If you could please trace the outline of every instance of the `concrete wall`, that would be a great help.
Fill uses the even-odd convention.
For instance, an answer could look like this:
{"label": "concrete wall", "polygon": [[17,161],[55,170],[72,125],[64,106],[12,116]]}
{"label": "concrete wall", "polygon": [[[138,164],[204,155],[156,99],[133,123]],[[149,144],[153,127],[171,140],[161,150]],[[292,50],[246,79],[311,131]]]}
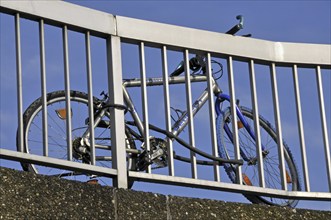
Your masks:
{"label": "concrete wall", "polygon": [[217,219],[331,219],[331,212],[295,209],[257,205],[234,203],[228,203],[220,201],[188,198],[169,196],[158,194],[126,190],[65,180],[52,177],[36,175],[29,173],[9,169],[0,167],[0,219],[126,219]]}

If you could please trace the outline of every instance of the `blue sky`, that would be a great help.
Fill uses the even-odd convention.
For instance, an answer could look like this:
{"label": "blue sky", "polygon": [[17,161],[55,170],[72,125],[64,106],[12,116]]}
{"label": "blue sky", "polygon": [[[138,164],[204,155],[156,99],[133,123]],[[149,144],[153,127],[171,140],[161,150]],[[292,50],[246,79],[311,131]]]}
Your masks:
{"label": "blue sky", "polygon": [[[113,14],[118,15],[217,32],[225,32],[237,23],[235,17],[240,14],[245,18],[244,30],[240,34],[250,33],[255,38],[273,41],[326,44],[331,44],[331,19],[330,15],[331,1],[124,1],[87,1],[66,1],[76,4]],[[8,138],[15,136],[15,124],[10,126],[11,111],[7,103],[10,98],[9,94],[16,94],[8,87],[14,82],[9,73],[15,74],[14,63],[14,45],[8,43],[12,37],[12,29],[6,34],[0,35],[1,51],[1,115],[1,146],[5,146],[5,148],[14,149],[15,140]],[[316,152],[322,152],[321,143],[317,109],[310,106],[317,106],[316,91],[311,91],[310,88],[315,88],[312,83],[314,79],[312,70],[301,70],[300,87],[302,91],[303,108],[309,139],[307,145],[316,146]],[[291,138],[297,134],[295,127],[295,108],[288,105],[294,101],[293,96],[288,91],[292,86],[290,69],[279,69],[278,80],[283,124],[286,141],[291,145],[298,163],[300,164],[300,157],[297,138]],[[139,183],[134,186],[135,190],[151,191],[166,194],[189,196],[239,202],[248,202],[243,196],[236,194],[161,185]],[[26,31],[22,38],[25,45],[22,49],[23,57],[27,58],[23,65],[23,72],[32,72],[38,68],[38,49],[33,49],[38,43],[37,39],[31,37],[29,33],[37,33],[37,26],[28,22],[23,22],[22,29]],[[52,37],[53,41],[48,47],[47,57],[53,60],[47,67],[49,75],[53,77],[52,73],[58,71],[58,66],[62,65],[62,58],[56,57],[61,53],[61,49],[54,45],[60,43],[61,33],[55,29],[47,28],[46,37]],[[78,44],[83,42],[83,37],[72,34],[71,38],[76,40],[71,45],[71,49],[77,53],[71,55],[71,64],[77,67],[71,72],[74,76],[84,69],[86,65],[79,65],[83,59],[84,49]],[[319,183],[327,180],[325,176],[319,176],[317,171],[323,171],[323,163],[318,161],[318,156],[310,158],[314,163],[310,169],[312,181],[317,192],[320,188],[325,191],[325,185]],[[235,79],[238,90],[236,94],[244,105],[250,105],[247,89],[248,85],[248,74],[241,76],[237,75]],[[137,60],[131,61],[137,53],[134,48],[126,45],[122,56],[127,56],[128,65],[123,67],[124,74],[134,72],[138,74],[139,69]],[[261,114],[272,121],[273,115],[268,107],[270,100],[270,90],[268,86],[258,86],[259,91],[269,90],[259,97],[262,103]],[[330,203],[303,201],[298,204],[298,208],[331,209]],[[324,92],[329,98],[331,81],[331,71],[323,71]],[[159,77],[161,73],[160,63],[156,62],[147,67],[148,74],[154,70]],[[40,94],[29,89],[30,95],[24,101],[24,109]],[[94,58],[94,70],[104,71],[101,54],[101,58]],[[0,31],[7,30],[7,24],[13,22],[6,16],[2,16]],[[180,56],[175,54],[172,62],[169,62],[169,71],[180,62]],[[325,100],[328,120],[329,136],[330,141],[330,100]],[[204,125],[204,114],[197,115],[197,126]],[[180,106],[182,102],[179,96],[171,100],[172,104]],[[157,109],[156,113],[151,115],[151,122],[159,123]],[[95,53],[102,51],[100,42],[95,41]],[[257,77],[262,83],[270,79],[261,74]],[[242,63],[237,63],[235,67],[239,72],[245,68]],[[80,79],[75,77],[76,81],[72,88],[80,88]],[[48,87],[49,91],[57,89],[56,85],[49,82]],[[32,85],[34,81],[33,77],[26,77],[26,83]],[[257,74],[266,70],[265,66],[256,69]],[[152,50],[145,52],[152,57],[156,52]],[[150,106],[157,106],[157,101],[150,100]],[[14,163],[6,162],[8,167],[17,167]],[[223,89],[228,92],[226,82]],[[197,143],[205,141],[197,139]],[[123,77],[131,77],[129,74]],[[308,97],[308,101],[303,97]],[[3,72],[7,72],[6,76]]]}
{"label": "blue sky", "polygon": [[244,33],[249,32],[256,38],[275,41],[314,43],[330,43],[331,39],[330,26],[330,1],[261,1],[163,1],[92,1],[66,1],[114,14],[119,15],[147,20],[218,32],[226,32],[235,22],[235,15],[242,14],[245,18],[245,29]]}

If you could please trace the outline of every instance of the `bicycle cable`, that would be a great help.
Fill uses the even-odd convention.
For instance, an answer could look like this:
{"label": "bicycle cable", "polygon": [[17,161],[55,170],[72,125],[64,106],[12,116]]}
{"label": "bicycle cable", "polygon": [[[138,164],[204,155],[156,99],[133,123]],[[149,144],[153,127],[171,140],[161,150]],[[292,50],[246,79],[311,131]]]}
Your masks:
{"label": "bicycle cable", "polygon": [[212,160],[215,161],[219,162],[220,166],[221,165],[224,163],[229,163],[234,164],[243,165],[243,160],[237,160],[227,159],[216,157],[200,150],[193,146],[188,144],[184,140],[165,130],[157,127],[153,125],[149,124],[149,128],[153,130],[161,133],[167,136],[167,137],[175,139],[176,141],[188,149],[194,152],[199,155]]}
{"label": "bicycle cable", "polygon": [[[212,75],[215,80],[217,80],[221,78],[222,78],[223,74],[223,65],[219,62],[215,60],[211,60],[212,65],[213,63],[218,65],[219,67],[219,69],[218,70],[214,72],[212,68],[211,72],[212,70]],[[196,69],[193,70],[191,74],[193,76],[199,75],[203,75],[206,74],[206,61],[201,61],[205,63],[203,65],[197,64],[201,66],[200,67]],[[219,72],[220,74],[220,76],[216,77],[216,76]]]}
{"label": "bicycle cable", "polygon": [[[191,151],[199,155],[214,161],[217,162],[218,162],[219,165],[223,165],[223,163],[228,163],[232,164],[243,165],[243,160],[235,160],[222,158],[214,156],[202,151],[191,145],[190,145],[185,141],[172,133],[160,128],[153,125],[149,124],[149,128],[157,132],[161,133],[165,135],[169,138],[174,139],[180,144]],[[135,122],[131,121],[127,121],[126,124],[135,126]],[[207,160],[206,163],[208,163]]]}

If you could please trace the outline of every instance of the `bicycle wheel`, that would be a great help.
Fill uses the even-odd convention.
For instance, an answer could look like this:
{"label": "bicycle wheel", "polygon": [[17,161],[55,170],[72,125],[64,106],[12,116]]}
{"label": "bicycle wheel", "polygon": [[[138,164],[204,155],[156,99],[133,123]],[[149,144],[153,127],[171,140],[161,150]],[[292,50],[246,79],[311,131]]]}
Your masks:
{"label": "bicycle wheel", "polygon": [[[54,158],[67,160],[68,156],[66,128],[66,118],[71,116],[72,135],[73,161],[90,164],[88,154],[84,154],[78,150],[83,133],[88,130],[89,117],[88,106],[88,97],[86,93],[75,91],[70,92],[70,100],[71,110],[70,114],[65,113],[66,104],[65,91],[56,91],[47,94],[47,104],[48,156]],[[24,144],[23,148],[24,152],[37,155],[43,155],[43,151],[42,100],[40,97],[30,105],[24,113],[23,120]],[[111,147],[110,126],[105,123],[107,125],[98,126],[94,129],[96,150],[95,149],[96,161],[96,165],[104,167],[112,168],[111,151]],[[26,163],[21,163],[23,170],[41,174],[55,176],[82,181],[89,181],[93,176],[87,174],[74,172],[50,167],[42,166]],[[128,154],[127,166],[129,170],[135,170],[136,156]],[[126,148],[135,148],[135,145],[131,138],[130,133],[126,131]],[[100,123],[109,121],[109,114],[105,114]],[[94,97],[93,104],[96,111],[96,105],[101,101]],[[97,178],[105,184],[107,178]]]}
{"label": "bicycle wheel", "polygon": [[[263,154],[263,162],[265,182],[266,188],[277,189],[282,189],[278,155],[277,136],[275,130],[267,120],[260,116],[259,116],[261,139],[261,143],[265,148]],[[251,137],[246,129],[241,124],[241,122],[238,122],[238,131],[240,151],[242,156],[245,155],[248,159],[244,160],[244,163],[242,167],[242,178],[245,185],[259,186],[259,176],[257,156],[255,140]],[[222,158],[234,159],[234,146],[232,142],[232,134],[228,135],[223,128],[227,124],[231,130],[232,126],[232,119],[230,109],[228,109],[223,113],[223,117],[218,117],[217,127],[218,125],[218,139],[219,153]],[[292,154],[287,144],[283,141],[287,189],[290,191],[300,191],[301,189],[298,173],[293,158]],[[251,195],[244,194],[244,196],[253,203],[262,203],[272,205],[286,206],[295,207],[299,201],[293,200]],[[244,107],[240,107],[243,114],[250,127],[254,130],[253,111]],[[235,167],[229,164],[224,165],[225,170],[232,182],[236,183]]]}

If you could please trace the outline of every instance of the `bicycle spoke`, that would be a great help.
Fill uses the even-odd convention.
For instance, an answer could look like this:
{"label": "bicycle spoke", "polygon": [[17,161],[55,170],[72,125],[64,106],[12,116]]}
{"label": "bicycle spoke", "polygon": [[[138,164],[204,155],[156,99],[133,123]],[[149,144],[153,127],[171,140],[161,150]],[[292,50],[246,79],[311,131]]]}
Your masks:
{"label": "bicycle spoke", "polygon": [[[62,160],[67,160],[68,156],[67,129],[67,118],[70,117],[72,130],[71,131],[73,151],[72,160],[77,163],[83,163],[88,164],[90,163],[88,155],[89,148],[84,143],[80,143],[80,139],[88,132],[89,126],[86,122],[89,118],[88,99],[88,95],[84,93],[76,91],[72,91],[70,95],[71,115],[66,113],[66,95],[65,91],[56,91],[46,95],[51,98],[47,101],[47,113],[48,123],[47,127],[48,131],[47,137],[48,141],[48,156],[54,158]],[[33,104],[28,107],[24,114],[24,148],[27,153],[38,155],[43,155],[44,147],[43,148],[44,141],[42,105],[42,99],[37,99]],[[112,168],[112,161],[107,158],[101,158],[108,154],[111,158],[111,133],[110,126],[105,128],[96,126],[95,131],[94,141],[96,145],[100,145],[100,148],[96,148],[95,154],[100,155],[101,160],[96,161],[96,166]],[[74,179],[84,181],[90,178],[90,175],[86,173],[80,173],[49,167],[26,163],[22,162],[24,170],[28,170],[37,173],[47,175],[54,175],[60,178]],[[128,169],[135,170],[136,161],[136,157],[131,157],[127,159],[128,163]],[[110,112],[103,112],[100,116],[102,120],[109,121]],[[126,148],[131,149],[135,149],[135,143],[126,141]],[[134,138],[129,132],[125,132],[126,140]],[[80,152],[79,147],[86,147],[87,153]],[[97,115],[96,107],[94,114]]]}
{"label": "bicycle spoke", "polygon": [[[260,136],[261,144],[264,148],[264,154],[262,158],[262,161],[264,165],[264,181],[267,188],[276,189],[282,189],[279,165],[278,148],[276,135],[277,135],[273,128],[271,128],[269,123],[260,118]],[[238,137],[241,157],[245,160],[242,169],[243,178],[244,184],[249,185],[260,186],[259,178],[260,178],[258,166],[259,161],[255,141],[245,127],[239,127]],[[223,128],[222,132],[223,136],[221,136],[224,151],[220,151],[223,157],[231,159],[235,158],[235,148],[231,140],[233,135],[230,131],[230,138]],[[296,205],[298,201],[292,200],[277,199],[269,197],[253,196],[251,195],[246,197],[253,202],[258,203],[276,204],[285,206],[290,205]],[[286,175],[291,175],[290,179],[296,178],[292,176],[293,175],[297,176],[297,171],[291,157],[288,156],[290,153],[285,143],[284,144],[285,157]],[[244,110],[243,113],[250,129],[254,127],[253,112],[251,111]],[[231,116],[231,112],[229,109],[224,115],[223,119],[229,128],[232,128]],[[225,166],[228,175],[233,182],[236,182],[235,173],[235,168],[231,169],[232,166]],[[294,190],[298,189],[298,181],[292,181],[288,183],[288,190]]]}

